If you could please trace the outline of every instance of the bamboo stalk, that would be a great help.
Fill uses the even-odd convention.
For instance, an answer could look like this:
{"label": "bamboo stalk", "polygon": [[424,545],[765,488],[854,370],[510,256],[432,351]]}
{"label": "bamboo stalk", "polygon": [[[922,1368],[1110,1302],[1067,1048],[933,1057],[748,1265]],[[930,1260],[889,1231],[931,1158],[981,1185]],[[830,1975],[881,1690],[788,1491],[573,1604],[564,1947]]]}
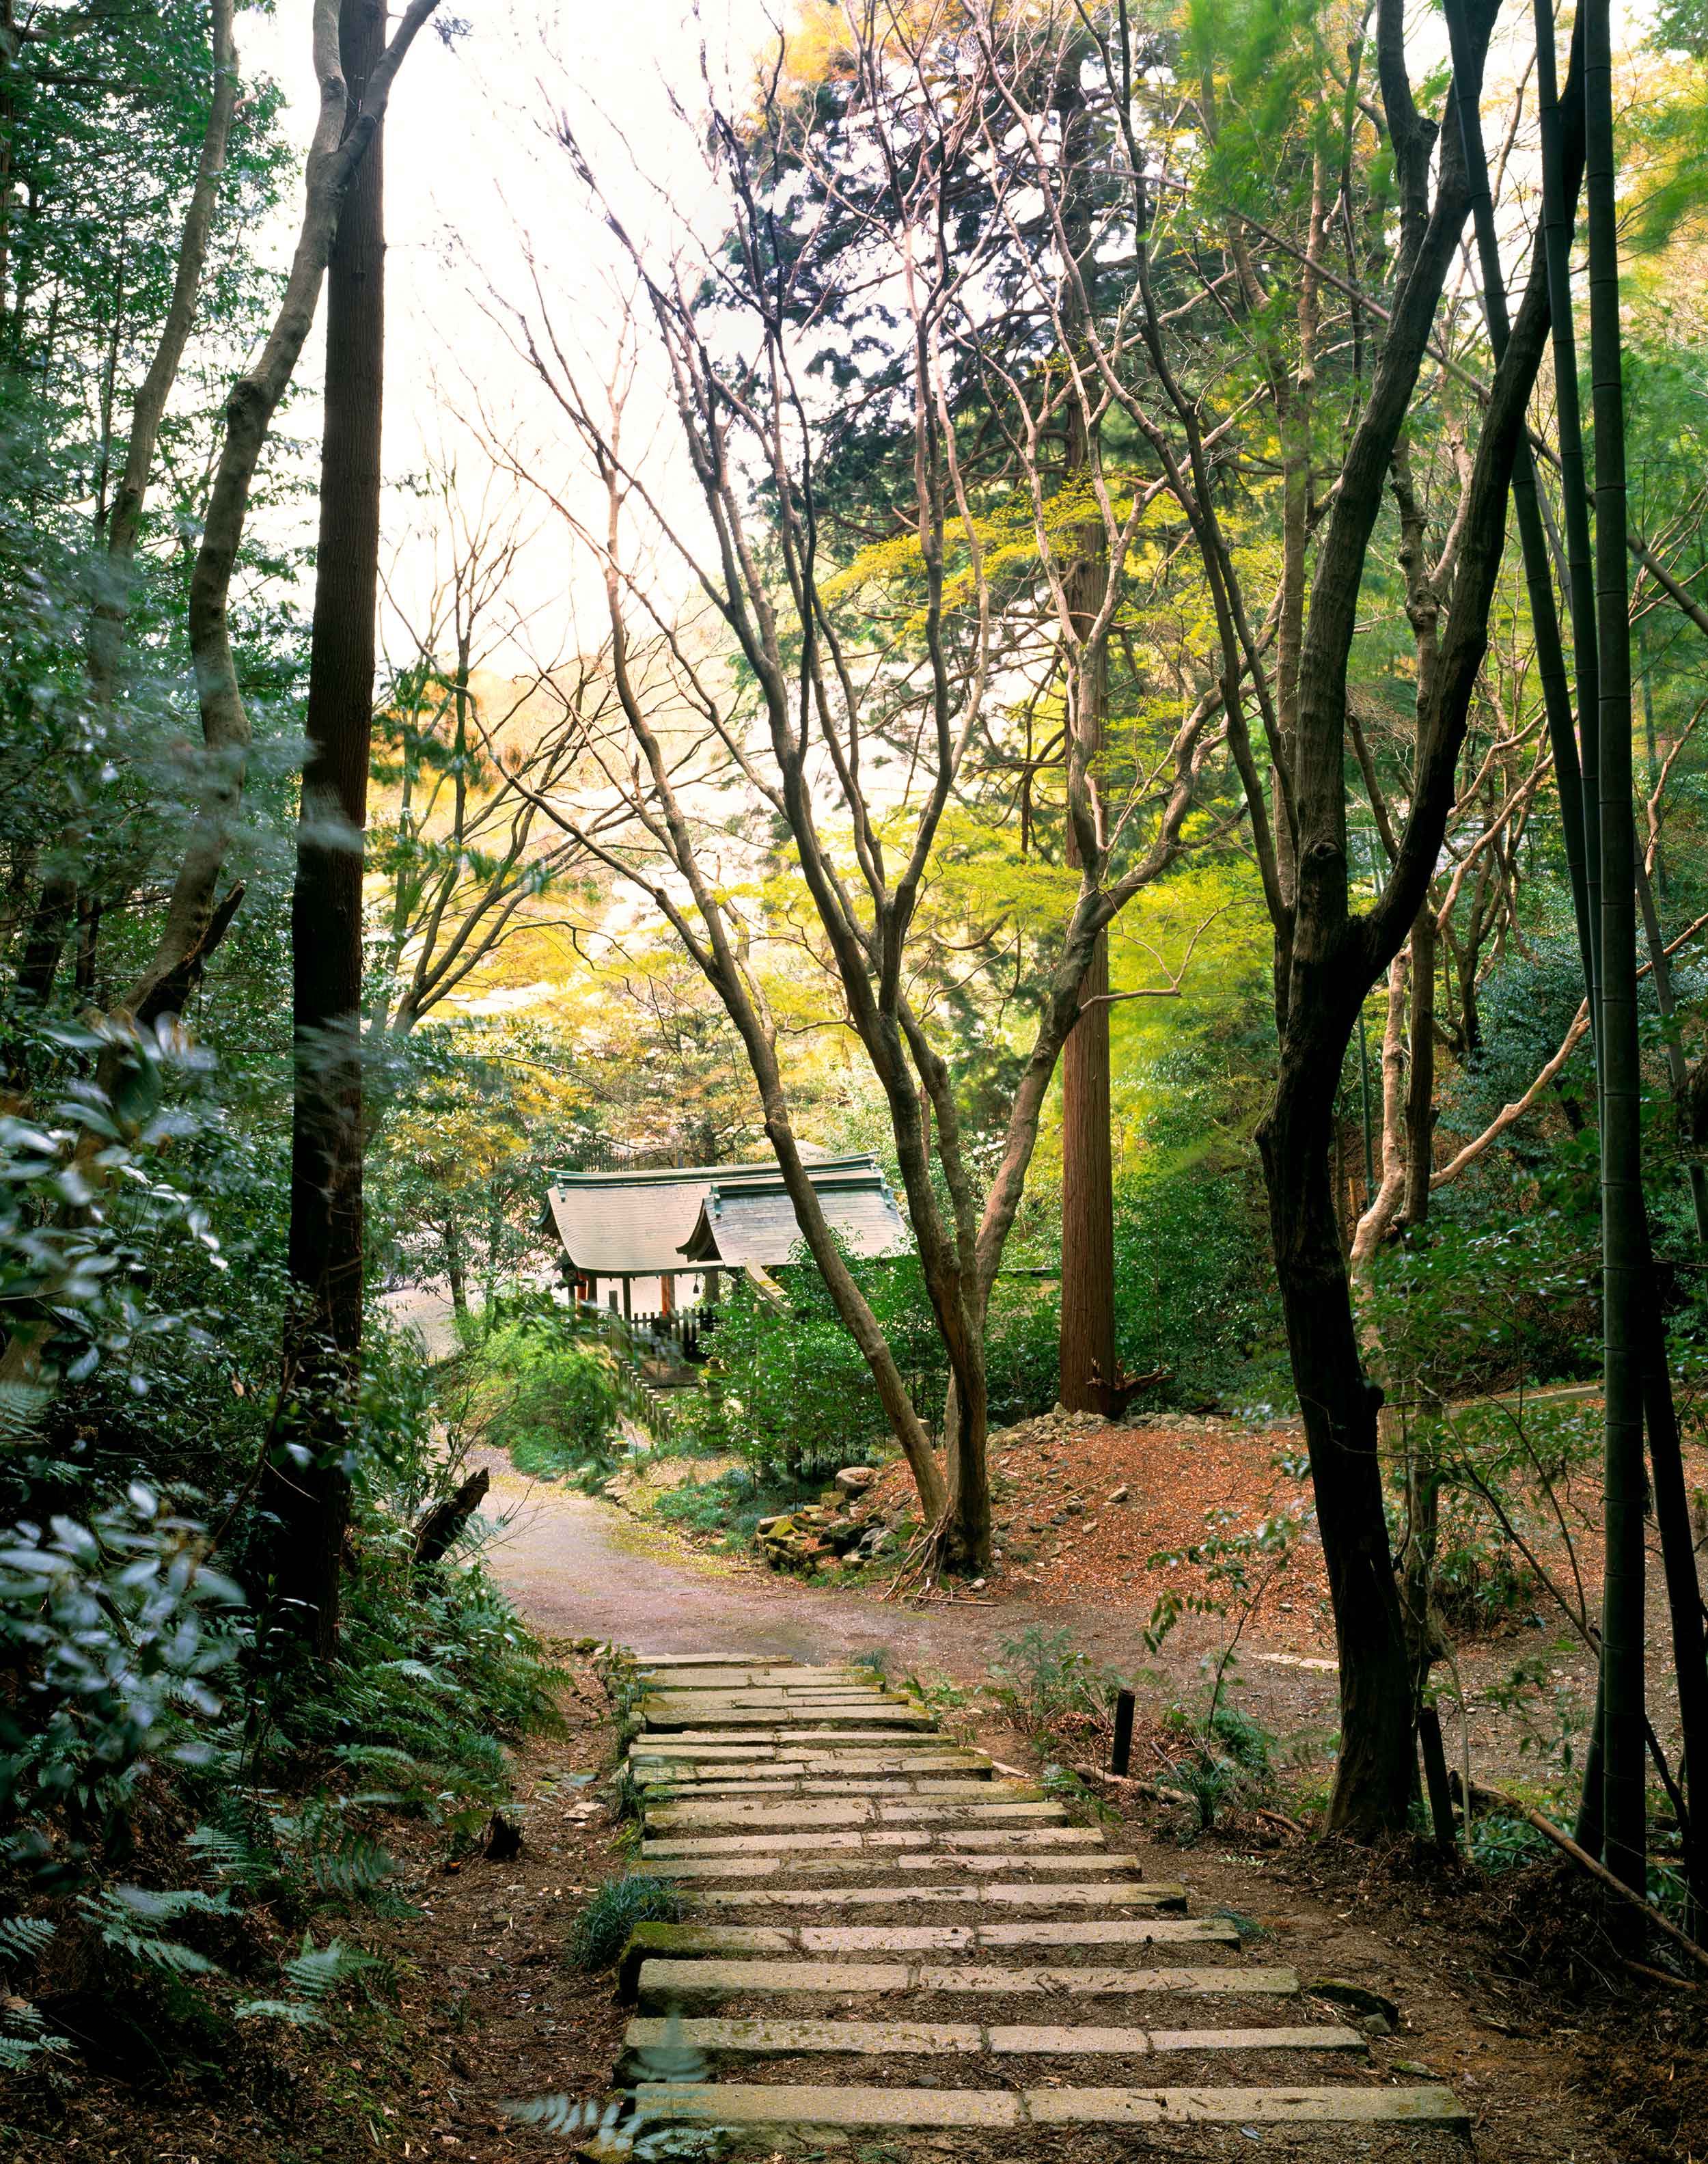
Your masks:
{"label": "bamboo stalk", "polygon": [[1495,1807],[1519,1816],[1550,1841],[1589,1875],[1637,1911],[1655,1928],[1705,1970],[1708,1970],[1708,1950],[1690,1937],[1644,1898],[1612,1872],[1538,1810],[1506,1793],[1477,1783],[1471,1789],[1472,1802]]}

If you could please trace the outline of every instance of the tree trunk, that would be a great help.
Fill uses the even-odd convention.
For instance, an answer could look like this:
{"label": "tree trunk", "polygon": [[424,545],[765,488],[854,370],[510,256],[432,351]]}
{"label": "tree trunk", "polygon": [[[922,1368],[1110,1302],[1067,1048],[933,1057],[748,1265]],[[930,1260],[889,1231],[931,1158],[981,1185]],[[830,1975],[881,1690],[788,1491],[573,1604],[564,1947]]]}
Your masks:
{"label": "tree trunk", "polygon": [[1432,1165],[1432,1132],[1434,1122],[1434,1025],[1436,924],[1433,909],[1427,894],[1413,925],[1411,943],[1409,1075],[1406,1111],[1407,1149],[1403,1218],[1407,1227],[1419,1226],[1427,1220]]}
{"label": "tree trunk", "polygon": [[[1063,1143],[1059,1363],[1059,1400],[1068,1410],[1110,1412],[1116,1368],[1109,1006],[1106,934],[1102,934],[1083,984],[1081,1013],[1062,1051]],[[1075,862],[1070,827],[1069,862]]]}
{"label": "tree trunk", "polygon": [[[1081,987],[1080,1013],[1061,1052],[1063,1146],[1059,1395],[1069,1410],[1111,1411],[1116,1374],[1110,1040],[1107,932],[1100,934]],[[1107,644],[1097,628],[1110,579],[1107,535],[1101,517],[1082,528],[1078,556],[1064,579],[1075,649],[1069,675],[1066,767],[1070,792],[1081,775],[1094,825],[1100,829],[1096,764],[1102,752],[1107,706]],[[1085,104],[1075,69],[1060,90],[1067,181],[1063,211],[1086,312],[1095,307],[1096,266],[1093,250]],[[1095,425],[1073,396],[1067,412],[1066,488],[1079,486],[1097,454]],[[1085,866],[1071,804],[1065,822],[1065,863],[1075,870]],[[1069,318],[1084,324],[1076,302]]]}
{"label": "tree trunk", "polygon": [[[289,1265],[298,1294],[302,1347],[292,1440],[307,1449],[279,1479],[274,1502],[282,1522],[275,1575],[276,1594],[312,1651],[324,1658],[336,1642],[340,1554],[349,1510],[346,1427],[359,1371],[363,1306],[363,1111],[360,1052],[363,848],[376,655],[384,322],[381,144],[377,138],[359,169],[344,203],[328,267],[326,387],[318,549],[292,927],[295,1058]],[[339,36],[352,121],[385,45],[385,16],[380,0],[341,0]]]}
{"label": "tree trunk", "polygon": [[1627,519],[1610,34],[1606,0],[1587,0],[1585,91],[1591,358],[1595,458],[1595,579],[1600,757],[1602,1150],[1606,1473],[1603,1638],[1604,1861],[1614,1875],[1640,1894],[1646,1883],[1644,1577],[1643,1347],[1650,1280],[1641,1159],[1641,1080],[1637,1006],[1630,651],[1625,538]]}
{"label": "tree trunk", "polygon": [[443,1228],[443,1242],[454,1313],[459,1321],[466,1321],[469,1318],[465,1266],[460,1226],[454,1216],[448,1216]]}
{"label": "tree trunk", "polygon": [[1411,1794],[1410,1666],[1387,1535],[1377,1443],[1381,1390],[1364,1373],[1359,1349],[1329,1174],[1335,1089],[1344,1035],[1330,1027],[1311,1031],[1297,971],[1275,1096],[1259,1129],[1284,1313],[1306,1433],[1339,1654],[1342,1743],[1328,1816],[1329,1829],[1368,1838],[1404,1827]]}

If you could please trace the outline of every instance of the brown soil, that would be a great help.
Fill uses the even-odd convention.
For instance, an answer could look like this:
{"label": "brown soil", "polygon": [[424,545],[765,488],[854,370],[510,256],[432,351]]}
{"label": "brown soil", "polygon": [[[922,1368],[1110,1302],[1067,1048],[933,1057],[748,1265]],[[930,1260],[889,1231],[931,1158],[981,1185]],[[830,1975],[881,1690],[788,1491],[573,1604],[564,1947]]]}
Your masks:
{"label": "brown soil", "polygon": [[616,1825],[597,1790],[565,1781],[608,1762],[612,1737],[602,1694],[586,1664],[570,1657],[565,1734],[533,1744],[518,1758],[516,1815],[524,1828],[521,1854],[502,1863],[458,1851],[448,1834],[414,1822],[392,1827],[386,1844],[402,1867],[396,1886],[420,1911],[412,1920],[317,1920],[317,1941],[336,1932],[396,1963],[397,2000],[341,2008],[326,2026],[262,2035],[245,2023],[243,2062],[220,2086],[174,2083],[144,2090],[74,2073],[58,2098],[38,2084],[0,2086],[0,2158],[11,2164],[99,2159],[134,2164],[353,2164],[357,2158],[477,2160],[479,2164],[563,2164],[564,2140],[518,2125],[505,2112],[508,2101],[546,2094],[594,2097],[607,2084],[624,2022],[607,1977],[584,1978],[565,1966],[568,1927],[591,1888],[625,1867],[612,1849]]}
{"label": "brown soil", "polygon": [[[563,1961],[569,1925],[588,1890],[623,1868],[616,1824],[593,1790],[564,1783],[607,1758],[611,1734],[586,1663],[573,1663],[565,1734],[524,1752],[517,1768],[525,1845],[513,1862],[458,1858],[447,1834],[413,1824],[392,1836],[416,1919],[336,1926],[397,1962],[397,2003],[339,2010],[328,2027],[279,2038],[218,2091],[132,2089],[74,2075],[57,2098],[37,2089],[0,2093],[0,2164],[102,2158],[119,2164],[345,2164],[374,2157],[544,2164],[574,2150],[506,2116],[507,2101],[545,2094],[596,2097],[611,2077],[623,2023],[607,1978],[575,1976]],[[1225,1909],[1269,1933],[1250,1956],[1376,1985],[1401,2004],[1401,2031],[1374,2046],[1379,2075],[1405,2080],[1420,2066],[1449,2080],[1477,2115],[1475,2156],[1496,2164],[1701,2164],[1708,2153],[1708,1993],[1636,1987],[1606,1941],[1593,1899],[1571,1873],[1546,1863],[1491,1881],[1410,1848],[1377,1857],[1298,1839],[1274,1820],[1248,1814],[1195,1836],[1183,1811],[1122,1794],[1135,1846],[1152,1877],[1185,1879],[1196,1914]],[[611,1637],[653,1649],[831,1658],[885,1648],[900,1671],[980,1682],[1004,1638],[1030,1621],[1068,1629],[1087,1650],[1130,1673],[1146,1665],[1136,1639],[1159,1583],[1190,1582],[1145,1560],[1201,1538],[1206,1511],[1227,1508],[1239,1524],[1290,1502],[1298,1487],[1269,1462],[1287,1440],[1197,1423],[1069,1431],[1048,1452],[1012,1434],[997,1446],[1009,1532],[1077,1494],[1087,1506],[1059,1557],[1006,1568],[980,1597],[883,1602],[874,1589],[804,1586],[739,1558],[711,1557],[602,1504],[524,1484],[501,1467],[493,1501],[506,1515],[492,1560],[514,1598],[549,1637]],[[1170,1746],[1166,1704],[1201,1694],[1201,1662],[1226,1645],[1229,1625],[1220,1616],[1189,1616],[1151,1668],[1134,1766],[1157,1774]],[[1463,1651],[1479,1774],[1527,1766],[1511,1715],[1486,1695],[1522,1650],[1546,1651],[1559,1634],[1553,1624]],[[1243,1649],[1327,1659],[1314,1560],[1303,1553],[1246,1626]],[[1281,1731],[1332,1725],[1333,1673],[1248,1658],[1243,1704]],[[1243,2139],[1085,2134],[1027,2151],[1069,2164],[1252,2153]],[[1039,1762],[985,1700],[953,1716],[1005,1763]],[[901,2136],[859,2147],[860,2164],[921,2164],[959,2151],[956,2141]],[[1052,1738],[1048,1756],[1097,1762],[1103,1739],[1086,1730]],[[1551,1655],[1569,1689],[1586,1689],[1583,1662]],[[1264,2153],[1293,2153],[1292,2138],[1264,2135]],[[1341,2155],[1424,2154],[1354,2144]]]}

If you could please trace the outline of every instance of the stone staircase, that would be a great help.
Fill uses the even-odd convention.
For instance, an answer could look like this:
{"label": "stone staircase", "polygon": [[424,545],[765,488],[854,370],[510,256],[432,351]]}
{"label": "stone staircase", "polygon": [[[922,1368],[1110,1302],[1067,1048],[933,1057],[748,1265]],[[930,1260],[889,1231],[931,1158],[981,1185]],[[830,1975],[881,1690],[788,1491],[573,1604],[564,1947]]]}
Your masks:
{"label": "stone staircase", "polygon": [[[1469,2131],[1468,2116],[1447,2087],[1381,2085],[1359,2030],[1313,2014],[1291,1969],[1248,1962],[1232,1922],[1190,1915],[1183,1888],[1148,1879],[1138,1855],[1113,1851],[1041,1791],[943,1736],[924,1705],[859,1669],[642,1656],[639,1726],[628,1762],[644,1810],[639,1869],[679,1883],[690,1903],[686,1921],[638,1926],[621,1964],[620,1992],[633,2007],[620,2076],[634,2090],[637,2124],[715,2125],[770,2143],[808,2129],[832,2144],[863,2133],[943,2135],[977,2151],[996,2133],[1019,2140],[1092,2129],[1219,2129],[1267,2144],[1316,2131],[1333,2154],[1426,2155]],[[662,2056],[691,2062],[695,2078],[654,2079]]]}

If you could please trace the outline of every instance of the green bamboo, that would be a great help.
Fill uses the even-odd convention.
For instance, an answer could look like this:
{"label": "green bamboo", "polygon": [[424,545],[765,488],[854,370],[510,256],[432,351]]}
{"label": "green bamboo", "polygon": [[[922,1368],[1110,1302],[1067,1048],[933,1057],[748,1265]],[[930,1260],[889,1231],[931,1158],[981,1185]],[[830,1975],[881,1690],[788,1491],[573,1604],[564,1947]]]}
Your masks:
{"label": "green bamboo", "polygon": [[1625,543],[1627,510],[1609,0],[1585,0],[1585,127],[1592,399],[1595,452],[1595,557],[1600,738],[1604,1382],[1606,1458],[1603,1620],[1604,1861],[1616,1877],[1640,1894],[1646,1883],[1644,1595],[1643,1355],[1650,1274],[1641,1171],[1641,1084],[1637,1027],[1630,641]]}

